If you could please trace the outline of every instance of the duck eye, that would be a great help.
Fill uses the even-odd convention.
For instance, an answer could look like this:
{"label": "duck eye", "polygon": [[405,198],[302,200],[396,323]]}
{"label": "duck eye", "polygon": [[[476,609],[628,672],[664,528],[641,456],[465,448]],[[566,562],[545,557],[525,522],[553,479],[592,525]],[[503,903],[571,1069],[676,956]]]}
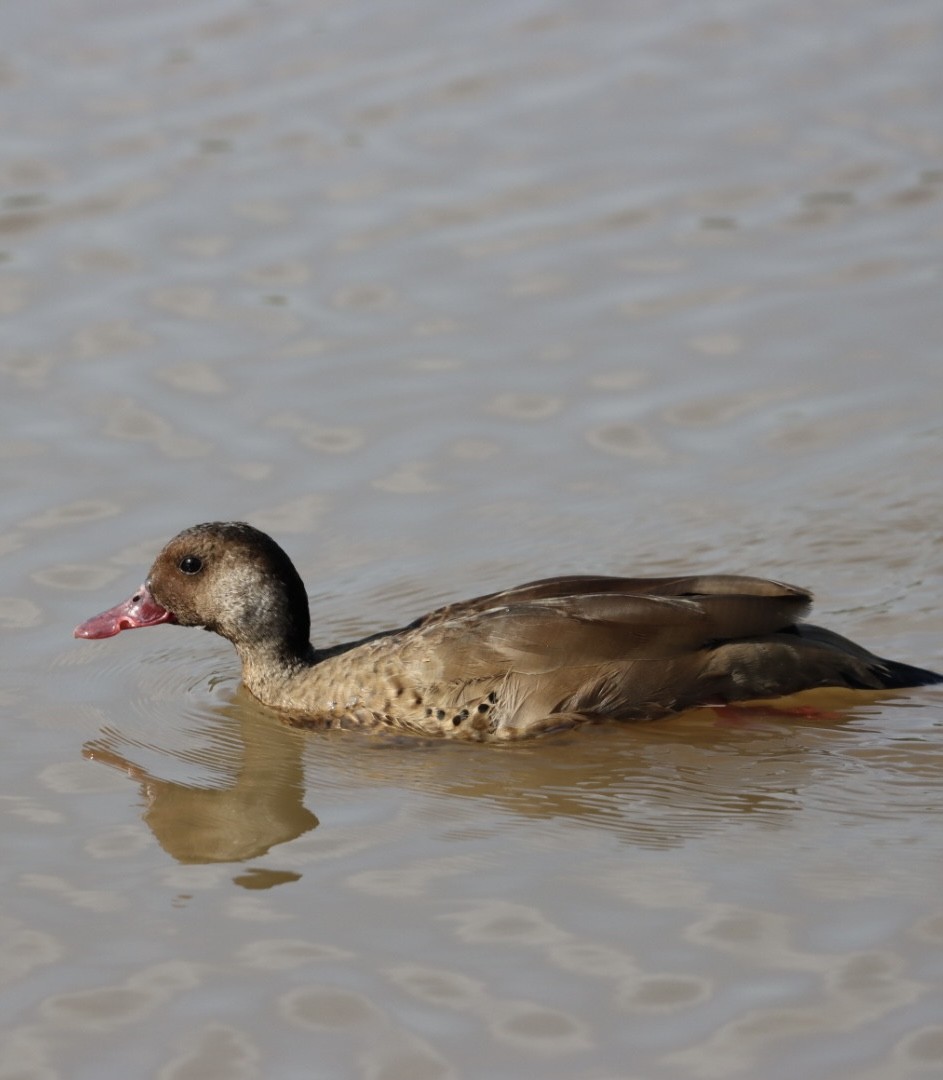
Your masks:
{"label": "duck eye", "polygon": [[188,555],[181,559],[178,565],[180,570],[184,573],[191,575],[199,573],[203,567],[203,560],[197,556],[192,555]]}

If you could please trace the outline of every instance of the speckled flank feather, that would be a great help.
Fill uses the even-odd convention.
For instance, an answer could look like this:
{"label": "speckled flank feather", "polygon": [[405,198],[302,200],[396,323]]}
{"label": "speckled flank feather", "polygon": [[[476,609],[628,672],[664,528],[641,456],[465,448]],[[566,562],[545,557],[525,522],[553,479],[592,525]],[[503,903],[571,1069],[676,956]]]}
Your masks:
{"label": "speckled flank feather", "polygon": [[800,623],[812,600],[808,591],[784,583],[730,575],[637,579],[582,576],[551,578],[441,608],[402,628],[318,651],[310,645],[308,601],[301,580],[285,553],[271,538],[243,523],[210,523],[181,532],[159,553],[144,587],[132,600],[80,627],[83,636],[104,636],[126,627],[168,621],[208,628],[230,639],[240,654],[244,684],[263,703],[280,710],[290,722],[307,726],[384,728],[474,740],[507,740],[600,719],[646,720],[698,705],[771,698],[819,687],[877,690],[942,681],[937,674],[881,658],[830,631]]}

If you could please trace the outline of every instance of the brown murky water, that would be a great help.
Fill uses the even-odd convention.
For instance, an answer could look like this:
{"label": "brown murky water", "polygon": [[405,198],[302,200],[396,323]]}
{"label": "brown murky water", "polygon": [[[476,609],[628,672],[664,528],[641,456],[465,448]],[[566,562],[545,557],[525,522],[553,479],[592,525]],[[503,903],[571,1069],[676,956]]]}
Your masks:
{"label": "brown murky water", "polygon": [[0,899],[0,1078],[427,1077],[925,1079],[943,1069],[943,696],[929,689],[883,702],[845,701],[821,719],[702,712],[651,725],[602,728],[514,748],[431,745],[285,730],[238,687],[235,658],[219,639],[171,627],[100,643],[72,642],[72,625],[129,592],[164,539],[194,521],[240,516],[276,533],[306,576],[319,641],[385,627],[445,600],[556,572],[722,570],[768,574],[815,588],[821,620],[888,655],[941,667],[943,473],[941,20],[932,0],[702,3],[592,2],[267,4],[36,0],[0,11],[0,277],[3,494],[0,533],[2,895]]}

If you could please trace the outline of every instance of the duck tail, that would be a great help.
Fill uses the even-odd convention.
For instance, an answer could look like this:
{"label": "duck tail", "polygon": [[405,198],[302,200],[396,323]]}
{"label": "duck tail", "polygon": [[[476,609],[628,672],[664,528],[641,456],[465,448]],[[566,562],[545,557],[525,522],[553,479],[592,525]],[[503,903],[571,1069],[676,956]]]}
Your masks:
{"label": "duck tail", "polygon": [[853,689],[901,689],[943,683],[943,674],[898,661],[878,656],[831,630],[805,623],[798,623],[791,631],[801,639],[825,647],[831,651],[833,657],[843,654],[849,659],[837,665],[842,677],[841,684]]}
{"label": "duck tail", "polygon": [[870,665],[871,670],[885,688],[892,689],[913,687],[943,683],[943,674],[897,661],[882,658],[875,664]]}

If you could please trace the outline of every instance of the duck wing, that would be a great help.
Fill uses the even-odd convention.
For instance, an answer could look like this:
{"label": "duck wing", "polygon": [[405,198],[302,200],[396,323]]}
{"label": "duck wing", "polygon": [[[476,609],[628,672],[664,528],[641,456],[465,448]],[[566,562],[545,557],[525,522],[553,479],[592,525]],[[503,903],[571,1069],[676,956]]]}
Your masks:
{"label": "duck wing", "polygon": [[810,606],[810,593],[782,583],[735,576],[704,576],[678,579],[638,579],[575,577],[548,579],[443,608],[413,624],[423,640],[436,639],[436,647],[466,671],[473,660],[475,666],[531,674],[633,659],[666,659],[696,652],[728,640],[760,637],[791,628]]}

